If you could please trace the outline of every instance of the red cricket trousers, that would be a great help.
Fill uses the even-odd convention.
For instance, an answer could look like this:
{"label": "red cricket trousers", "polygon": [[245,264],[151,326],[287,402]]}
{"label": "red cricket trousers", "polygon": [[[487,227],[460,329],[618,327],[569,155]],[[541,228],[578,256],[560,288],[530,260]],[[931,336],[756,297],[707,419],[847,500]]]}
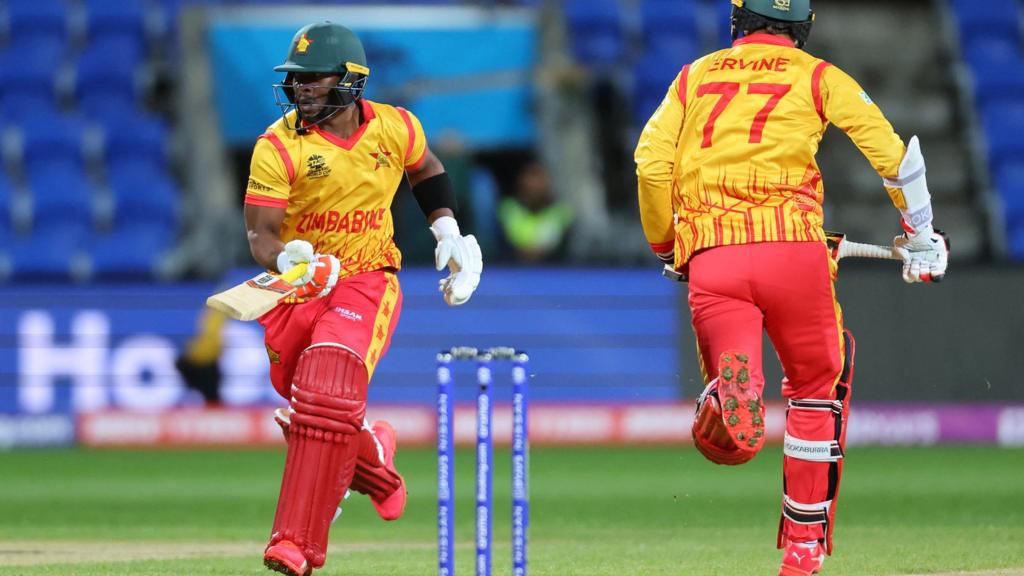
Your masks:
{"label": "red cricket trousers", "polygon": [[259,319],[265,330],[265,342],[270,360],[270,378],[277,392],[286,399],[290,398],[290,389],[299,357],[304,350],[311,345],[328,343],[341,345],[353,352],[363,360],[370,378],[378,362],[386,351],[400,315],[402,296],[397,276],[393,272],[381,270],[354,275],[340,280],[329,295],[296,304],[281,304]]}
{"label": "red cricket trousers", "polygon": [[[784,467],[784,505],[809,513],[784,515],[780,538],[802,541],[823,539],[834,514],[832,503],[837,493],[841,461],[810,460],[793,457],[799,450],[789,451],[789,446],[820,447],[837,441],[837,415],[827,409],[828,401],[836,400],[836,387],[843,369],[844,349],[842,313],[833,293],[836,265],[823,242],[768,242],[718,247],[699,252],[689,261],[689,301],[701,364],[707,382],[716,377],[719,357],[725,350],[745,350],[750,356],[751,381],[761,393],[764,383],[762,364],[762,333],[766,331],[777,352],[785,376],[782,383],[782,396],[820,409],[787,409],[787,448]],[[845,413],[840,420],[845,429]]]}

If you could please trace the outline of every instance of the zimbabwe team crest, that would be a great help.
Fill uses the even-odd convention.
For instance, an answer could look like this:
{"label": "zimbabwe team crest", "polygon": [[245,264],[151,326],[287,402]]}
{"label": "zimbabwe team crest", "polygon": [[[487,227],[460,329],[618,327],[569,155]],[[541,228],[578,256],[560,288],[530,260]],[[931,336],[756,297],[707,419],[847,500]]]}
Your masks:
{"label": "zimbabwe team crest", "polygon": [[392,153],[384,148],[382,144],[378,143],[378,151],[369,154],[376,160],[376,164],[374,168],[374,171],[382,167],[391,168],[392,166],[390,159]]}

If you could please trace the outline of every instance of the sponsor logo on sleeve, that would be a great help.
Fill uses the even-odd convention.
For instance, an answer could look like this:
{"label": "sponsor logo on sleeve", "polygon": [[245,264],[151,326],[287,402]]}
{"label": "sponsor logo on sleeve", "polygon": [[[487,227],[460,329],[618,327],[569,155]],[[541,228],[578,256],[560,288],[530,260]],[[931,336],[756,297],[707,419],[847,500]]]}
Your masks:
{"label": "sponsor logo on sleeve", "polygon": [[262,183],[258,181],[252,177],[249,177],[247,185],[247,190],[251,192],[258,193],[272,192],[273,188]]}

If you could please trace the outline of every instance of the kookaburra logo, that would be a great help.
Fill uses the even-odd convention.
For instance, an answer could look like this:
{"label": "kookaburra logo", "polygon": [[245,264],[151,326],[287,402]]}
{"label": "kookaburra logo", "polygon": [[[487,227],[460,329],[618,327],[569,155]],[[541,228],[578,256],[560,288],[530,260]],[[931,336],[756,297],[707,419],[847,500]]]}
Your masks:
{"label": "kookaburra logo", "polygon": [[773,7],[778,10],[787,12],[791,10],[790,9],[791,0],[773,0]]}

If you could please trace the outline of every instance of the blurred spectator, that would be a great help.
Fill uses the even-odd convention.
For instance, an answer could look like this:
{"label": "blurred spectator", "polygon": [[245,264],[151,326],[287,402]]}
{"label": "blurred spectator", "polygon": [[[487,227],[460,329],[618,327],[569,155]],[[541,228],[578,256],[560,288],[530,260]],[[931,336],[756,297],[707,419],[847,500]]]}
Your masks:
{"label": "blurred spectator", "polygon": [[515,195],[501,201],[498,210],[498,217],[505,238],[514,251],[516,260],[529,263],[543,262],[558,257],[564,247],[566,235],[572,223],[573,213],[570,206],[554,198],[547,170],[538,162],[532,161],[523,168],[517,179]]}
{"label": "blurred spectator", "polygon": [[227,318],[222,312],[207,308],[201,314],[196,335],[188,342],[183,352],[176,360],[175,365],[187,387],[197,391],[202,395],[207,405],[216,405],[220,403],[220,389],[221,373],[219,364],[222,348],[222,334]]}

